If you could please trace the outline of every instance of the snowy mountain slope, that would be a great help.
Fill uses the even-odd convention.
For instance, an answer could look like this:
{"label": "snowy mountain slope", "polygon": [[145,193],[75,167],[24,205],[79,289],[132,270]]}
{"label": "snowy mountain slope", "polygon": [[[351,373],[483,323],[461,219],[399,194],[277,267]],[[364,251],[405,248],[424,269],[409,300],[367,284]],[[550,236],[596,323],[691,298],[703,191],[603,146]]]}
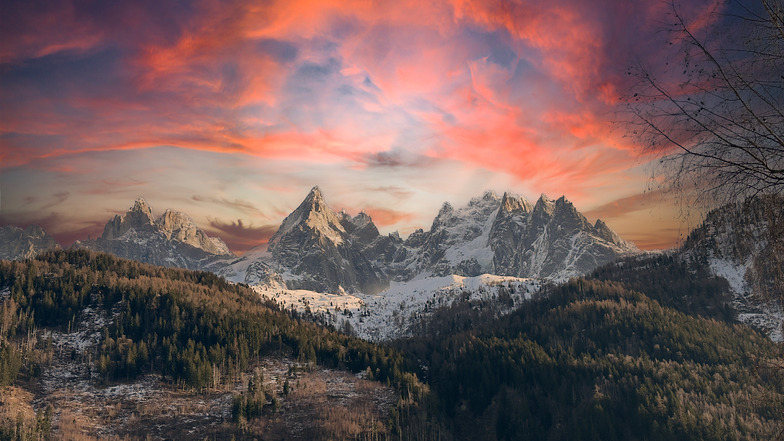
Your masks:
{"label": "snowy mountain slope", "polygon": [[188,215],[167,209],[162,216],[155,220],[151,208],[143,198],[138,198],[127,212],[120,215],[116,215],[106,225],[100,239],[77,241],[74,247],[106,252],[122,257],[157,265],[181,267],[191,269],[208,269],[215,265],[224,266],[223,260],[234,256],[223,241],[218,238],[209,237],[204,231],[197,227]]}
{"label": "snowy mountain slope", "polygon": [[727,280],[735,298],[733,306],[738,313],[738,320],[763,330],[774,340],[783,342],[782,327],[784,323],[784,207],[784,197],[763,195],[735,204],[730,204],[710,212],[701,226],[690,233],[682,252],[685,257],[706,261],[714,274]]}
{"label": "snowy mountain slope", "polygon": [[421,278],[406,282],[393,282],[389,288],[375,295],[357,294],[331,294],[305,290],[291,290],[279,285],[257,285],[252,288],[263,297],[274,300],[283,308],[312,313],[320,321],[344,329],[350,329],[359,337],[374,341],[384,341],[412,334],[411,327],[430,314],[434,309],[450,305],[454,302],[461,302],[480,299],[494,301],[504,294],[509,296],[507,305],[501,309],[501,313],[509,312],[522,301],[531,297],[542,285],[536,280],[485,274],[473,277],[451,276]]}
{"label": "snowy mountain slope", "polygon": [[38,253],[49,250],[59,249],[57,242],[40,227],[32,225],[25,229],[9,225],[0,227],[0,259],[11,260],[21,260],[35,257]]}
{"label": "snowy mountain slope", "polygon": [[474,277],[491,268],[492,258],[492,251],[488,246],[488,238],[494,216],[498,209],[499,199],[493,192],[487,192],[480,198],[474,198],[466,206],[455,209],[446,201],[431,225],[431,230],[426,233],[414,267],[414,274],[426,272],[439,276],[455,274]]}
{"label": "snowy mountain slope", "polygon": [[500,198],[490,191],[479,198],[472,199],[467,206],[456,209],[446,202],[428,232],[415,234],[403,243],[414,257],[412,262],[406,262],[410,272],[395,280],[407,280],[419,274],[445,275],[454,274],[470,276],[486,273],[519,277],[541,277],[564,279],[585,273],[620,256],[638,252],[634,246],[622,240],[600,220],[594,227],[563,197],[554,202],[542,194],[534,206],[523,197],[506,193]]}

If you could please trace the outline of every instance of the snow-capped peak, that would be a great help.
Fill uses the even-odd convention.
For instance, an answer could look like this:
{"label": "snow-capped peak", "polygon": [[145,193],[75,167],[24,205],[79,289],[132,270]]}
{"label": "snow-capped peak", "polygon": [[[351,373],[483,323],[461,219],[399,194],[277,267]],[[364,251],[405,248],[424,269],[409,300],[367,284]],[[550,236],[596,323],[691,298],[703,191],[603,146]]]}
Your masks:
{"label": "snow-capped peak", "polygon": [[453,212],[454,210],[453,206],[448,202],[444,202],[438,214],[438,216],[447,215]]}
{"label": "snow-capped peak", "polygon": [[543,212],[550,214],[554,212],[556,206],[555,202],[546,195],[545,194],[541,194],[534,207],[534,211]]}
{"label": "snow-capped peak", "polygon": [[470,200],[469,205],[470,206],[476,205],[485,202],[497,202],[499,199],[495,192],[491,190],[486,190],[481,197],[475,197]]}
{"label": "snow-capped peak", "polygon": [[501,210],[508,212],[512,212],[521,211],[529,213],[534,209],[530,202],[523,197],[518,195],[505,192],[501,200]]}
{"label": "snow-capped peak", "polygon": [[330,208],[325,202],[319,187],[314,186],[301,204],[290,215],[285,218],[277,232],[273,235],[269,242],[270,250],[274,249],[284,236],[293,231],[309,230],[317,235],[330,241],[335,244],[341,243],[346,232],[341,222],[341,216]]}

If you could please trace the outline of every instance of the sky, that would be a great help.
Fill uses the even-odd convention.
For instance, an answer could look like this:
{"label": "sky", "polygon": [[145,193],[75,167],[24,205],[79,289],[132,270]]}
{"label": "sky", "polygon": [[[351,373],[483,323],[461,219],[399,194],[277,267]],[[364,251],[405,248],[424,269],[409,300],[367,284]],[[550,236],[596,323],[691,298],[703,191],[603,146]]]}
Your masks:
{"label": "sky", "polygon": [[[188,213],[208,234],[220,236],[237,254],[264,243],[316,184],[334,209],[369,213],[382,233],[397,231],[405,237],[417,228],[427,229],[444,201],[460,206],[487,190],[516,193],[535,201],[543,193],[554,199],[563,195],[592,221],[599,218],[642,249],[668,248],[689,232],[671,197],[657,190],[647,158],[626,130],[623,97],[630,92],[626,73],[631,63],[655,64],[669,56],[662,28],[673,8],[666,1],[583,0],[307,1],[0,1],[0,225],[40,225],[62,244],[100,235],[106,222],[144,196],[157,216],[168,208]],[[683,0],[678,6],[693,28],[709,27],[715,12],[725,7],[721,0]]]}

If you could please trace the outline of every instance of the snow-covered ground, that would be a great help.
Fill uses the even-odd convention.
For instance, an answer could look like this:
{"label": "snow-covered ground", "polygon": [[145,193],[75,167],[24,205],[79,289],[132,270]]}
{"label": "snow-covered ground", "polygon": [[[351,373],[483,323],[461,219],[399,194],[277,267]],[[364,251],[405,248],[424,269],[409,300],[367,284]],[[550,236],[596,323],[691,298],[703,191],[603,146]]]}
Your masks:
{"label": "snow-covered ground", "polygon": [[773,341],[784,342],[784,336],[782,332],[782,325],[784,321],[784,311],[779,304],[761,299],[753,293],[746,279],[746,274],[752,264],[751,259],[743,263],[738,263],[728,259],[723,259],[712,256],[709,260],[709,266],[714,274],[727,280],[734,295],[734,308],[739,311],[737,319],[742,323],[764,331]]}
{"label": "snow-covered ground", "polygon": [[503,312],[509,312],[522,301],[529,298],[542,287],[539,280],[485,274],[474,277],[464,277],[455,275],[442,277],[422,277],[406,282],[393,282],[389,288],[375,295],[337,293],[333,294],[302,290],[290,290],[277,286],[256,285],[252,288],[263,297],[273,300],[286,309],[292,307],[301,312],[307,309],[338,327],[347,322],[359,337],[374,341],[388,340],[409,334],[409,328],[436,308],[448,306],[454,302],[483,299],[490,300],[497,298],[502,291],[508,292],[514,304]]}

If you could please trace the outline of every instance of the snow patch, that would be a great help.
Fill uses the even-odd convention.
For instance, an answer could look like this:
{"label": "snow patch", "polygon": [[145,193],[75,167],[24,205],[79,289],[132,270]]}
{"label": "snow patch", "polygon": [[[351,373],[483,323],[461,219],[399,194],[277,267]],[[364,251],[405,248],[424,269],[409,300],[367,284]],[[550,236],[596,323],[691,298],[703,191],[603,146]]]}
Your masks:
{"label": "snow patch", "polygon": [[508,313],[523,301],[531,298],[542,286],[539,280],[486,274],[475,277],[465,277],[454,275],[439,277],[419,277],[407,282],[393,282],[388,289],[376,295],[336,293],[321,293],[304,290],[294,290],[258,285],[252,287],[261,297],[273,300],[286,309],[293,308],[300,312],[308,310],[321,320],[340,328],[345,328],[346,322],[360,338],[373,341],[383,341],[409,335],[411,326],[428,315],[436,308],[449,306],[455,301],[484,300],[495,300],[503,290],[511,294],[512,306],[502,312]]}
{"label": "snow patch", "polygon": [[750,259],[742,265],[738,265],[727,259],[722,259],[711,256],[709,259],[709,265],[711,270],[716,276],[721,277],[728,281],[733,292],[738,296],[747,296],[750,291],[749,287],[745,279],[746,274],[752,263]]}
{"label": "snow patch", "polygon": [[729,284],[734,297],[734,306],[736,310],[740,311],[737,317],[738,321],[749,326],[759,329],[766,333],[770,339],[776,342],[784,342],[784,336],[781,331],[784,323],[784,312],[779,304],[761,299],[754,295],[746,280],[746,275],[752,264],[752,258],[743,263],[736,263],[729,259],[722,259],[711,255],[708,260],[710,268],[714,275],[724,278]]}

